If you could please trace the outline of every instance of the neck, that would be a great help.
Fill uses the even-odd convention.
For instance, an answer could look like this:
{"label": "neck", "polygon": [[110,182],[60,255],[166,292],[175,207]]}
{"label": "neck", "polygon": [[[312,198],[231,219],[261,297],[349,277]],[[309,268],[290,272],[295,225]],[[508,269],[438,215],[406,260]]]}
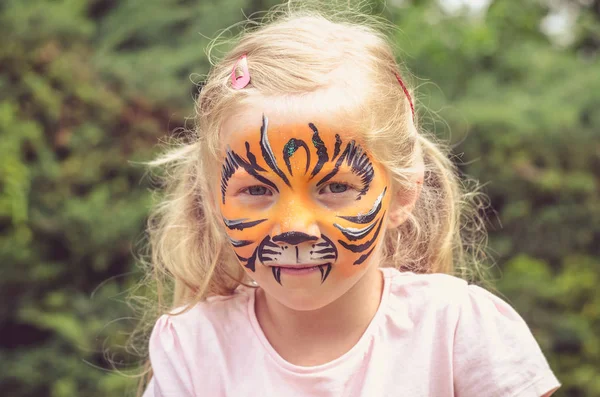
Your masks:
{"label": "neck", "polygon": [[[255,310],[259,322],[266,337],[278,353],[293,363],[308,364],[315,365],[330,361],[343,354],[356,344],[367,328],[376,313],[380,303],[383,287],[383,277],[380,271],[376,266],[372,266],[350,290],[333,302],[317,310],[305,311],[294,310],[282,304],[262,290],[258,290]],[[308,352],[312,347],[317,351],[321,350],[316,341],[321,341],[330,347],[333,340],[338,346],[331,350],[330,357],[311,358],[307,359],[299,358],[297,352]],[[311,357],[311,352],[306,354]]]}

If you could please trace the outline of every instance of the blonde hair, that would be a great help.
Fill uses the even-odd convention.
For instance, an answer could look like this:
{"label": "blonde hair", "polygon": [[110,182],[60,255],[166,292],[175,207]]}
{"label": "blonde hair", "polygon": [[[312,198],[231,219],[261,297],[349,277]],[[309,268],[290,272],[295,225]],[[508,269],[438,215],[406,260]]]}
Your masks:
{"label": "blonde hair", "polygon": [[[389,26],[376,18],[355,10],[323,11],[314,6],[304,7],[302,3],[290,2],[268,12],[261,22],[249,22],[231,50],[211,68],[197,100],[195,126],[191,139],[171,149],[150,164],[163,169],[164,197],[151,214],[148,225],[151,254],[151,272],[161,311],[184,306],[189,307],[211,295],[228,295],[245,280],[243,271],[236,259],[224,232],[216,204],[210,199],[214,182],[205,176],[220,173],[222,155],[220,151],[219,132],[224,121],[233,111],[257,96],[291,99],[317,96],[333,86],[346,92],[347,103],[336,103],[336,108],[352,114],[364,135],[364,140],[376,159],[386,166],[399,189],[409,192],[415,190],[414,177],[417,163],[422,159],[425,171],[422,189],[408,220],[399,227],[386,233],[383,248],[383,265],[420,273],[445,272],[471,280],[479,278],[485,235],[482,218],[477,213],[483,202],[473,188],[469,193],[460,180],[447,148],[424,131],[413,118],[408,100],[396,78],[395,72],[407,79],[408,74],[401,70],[394,56],[393,47],[384,32]],[[230,77],[235,62],[246,53],[251,81],[247,88],[232,89]]]}

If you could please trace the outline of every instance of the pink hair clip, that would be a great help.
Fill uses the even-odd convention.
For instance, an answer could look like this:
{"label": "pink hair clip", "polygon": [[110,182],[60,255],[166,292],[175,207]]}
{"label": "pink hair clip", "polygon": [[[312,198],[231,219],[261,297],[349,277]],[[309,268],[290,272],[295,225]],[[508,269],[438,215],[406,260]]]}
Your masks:
{"label": "pink hair clip", "polygon": [[413,121],[415,119],[415,115],[414,106],[409,92],[400,76],[396,71],[395,75],[403,90],[409,102],[412,114]]}
{"label": "pink hair clip", "polygon": [[250,80],[250,76],[247,61],[246,54],[243,54],[237,61],[234,65],[232,70],[231,77],[231,81],[233,89],[241,89],[245,87],[249,84]]}

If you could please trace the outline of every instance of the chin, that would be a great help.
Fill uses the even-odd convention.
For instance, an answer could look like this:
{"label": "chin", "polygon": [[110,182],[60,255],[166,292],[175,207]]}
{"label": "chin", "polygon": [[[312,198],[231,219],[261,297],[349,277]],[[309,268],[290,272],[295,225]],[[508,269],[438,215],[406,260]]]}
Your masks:
{"label": "chin", "polygon": [[318,310],[330,304],[335,301],[345,293],[330,290],[317,293],[313,290],[303,290],[291,289],[293,290],[279,291],[272,291],[266,290],[264,291],[281,304],[293,310],[300,311],[311,311]]}
{"label": "chin", "polygon": [[284,305],[290,309],[297,311],[313,311],[318,310],[326,306],[335,300],[328,301],[322,302],[324,301],[317,301],[313,298],[309,299],[290,299],[288,298],[284,300],[277,299],[281,302],[280,303]]}

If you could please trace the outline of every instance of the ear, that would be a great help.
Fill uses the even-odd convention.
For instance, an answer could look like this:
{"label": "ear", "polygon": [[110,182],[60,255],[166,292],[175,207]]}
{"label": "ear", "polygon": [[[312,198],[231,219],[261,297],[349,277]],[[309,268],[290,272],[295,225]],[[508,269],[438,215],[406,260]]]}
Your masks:
{"label": "ear", "polygon": [[418,150],[416,163],[415,166],[415,173],[412,175],[409,188],[403,188],[395,189],[392,197],[388,211],[388,228],[390,229],[397,228],[406,221],[413,210],[416,202],[421,193],[424,177],[424,161],[420,150]]}

